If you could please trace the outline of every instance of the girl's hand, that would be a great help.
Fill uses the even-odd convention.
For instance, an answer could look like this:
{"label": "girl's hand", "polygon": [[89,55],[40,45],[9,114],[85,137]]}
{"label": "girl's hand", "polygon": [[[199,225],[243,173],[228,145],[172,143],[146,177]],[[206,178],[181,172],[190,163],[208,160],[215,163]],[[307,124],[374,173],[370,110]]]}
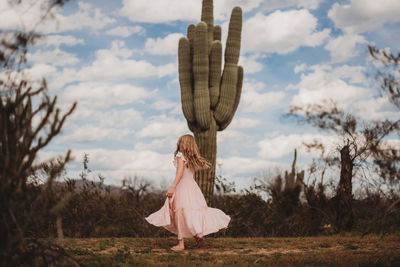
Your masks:
{"label": "girl's hand", "polygon": [[173,186],[172,185],[166,194],[167,197],[170,198],[171,198],[175,190],[175,187]]}

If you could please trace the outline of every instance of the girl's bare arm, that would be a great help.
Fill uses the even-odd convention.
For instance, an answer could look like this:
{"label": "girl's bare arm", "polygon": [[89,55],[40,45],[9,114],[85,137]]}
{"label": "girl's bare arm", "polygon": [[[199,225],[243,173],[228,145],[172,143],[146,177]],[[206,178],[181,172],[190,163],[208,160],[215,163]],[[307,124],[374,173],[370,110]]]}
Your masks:
{"label": "girl's bare arm", "polygon": [[179,157],[177,157],[177,162],[178,164],[176,176],[174,181],[172,185],[172,186],[176,187],[183,175],[184,167],[184,161]]}
{"label": "girl's bare arm", "polygon": [[167,193],[167,196],[170,197],[171,197],[174,191],[176,186],[178,185],[183,175],[184,168],[184,164],[183,160],[179,157],[177,157],[177,171],[176,176],[173,183]]}

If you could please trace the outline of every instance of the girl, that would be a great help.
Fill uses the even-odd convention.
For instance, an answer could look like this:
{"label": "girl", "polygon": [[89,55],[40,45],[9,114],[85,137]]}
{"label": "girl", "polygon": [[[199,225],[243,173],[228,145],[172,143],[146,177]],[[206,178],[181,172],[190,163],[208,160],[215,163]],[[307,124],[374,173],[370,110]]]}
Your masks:
{"label": "girl", "polygon": [[178,235],[179,244],[170,249],[177,251],[184,250],[184,238],[195,237],[198,246],[202,246],[202,238],[206,235],[227,227],[230,221],[230,217],[220,210],[215,208],[208,207],[201,190],[194,179],[195,170],[206,169],[211,165],[202,157],[199,154],[198,148],[192,135],[182,135],[177,142],[177,148],[174,154],[174,164],[177,169],[175,179],[172,185],[166,194],[167,198],[162,208],[156,212],[146,217],[147,221],[156,226],[161,226],[173,233]]}

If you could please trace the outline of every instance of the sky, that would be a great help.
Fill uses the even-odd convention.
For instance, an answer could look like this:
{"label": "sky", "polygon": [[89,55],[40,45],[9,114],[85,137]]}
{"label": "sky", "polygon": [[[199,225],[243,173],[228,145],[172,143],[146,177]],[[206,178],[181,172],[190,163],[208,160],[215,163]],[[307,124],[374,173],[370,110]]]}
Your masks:
{"label": "sky", "polygon": [[[147,179],[161,186],[172,182],[175,172],[172,162],[176,143],[180,135],[190,133],[181,109],[177,59],[178,39],[185,35],[188,24],[196,24],[200,21],[201,0],[113,0],[71,1],[55,11],[53,20],[37,24],[41,5],[45,0],[27,1],[16,7],[6,0],[0,0],[0,30],[33,29],[44,36],[28,53],[29,68],[27,72],[33,80],[47,79],[50,94],[58,96],[58,105],[65,111],[77,100],[78,106],[66,122],[61,133],[39,155],[40,160],[62,155],[70,148],[74,159],[67,168],[69,178],[77,178],[82,168],[83,153],[88,153],[92,180],[100,173],[105,177],[105,183],[119,185],[123,179],[136,176]],[[400,35],[400,0],[352,0],[346,1],[312,0],[214,0],[214,23],[221,25],[224,48],[231,9],[239,5],[243,11],[243,21],[240,63],[244,68],[244,81],[240,103],[232,123],[223,131],[217,133],[217,173],[236,183],[239,188],[248,187],[254,177],[266,177],[277,168],[283,170],[290,167],[294,149],[298,149],[298,169],[306,169],[317,152],[307,152],[301,143],[318,139],[334,151],[336,137],[283,116],[291,105],[304,105],[332,98],[340,107],[365,119],[382,119],[396,116],[396,110],[385,97],[379,95],[374,79],[376,63],[369,57],[368,44],[397,53]]]}

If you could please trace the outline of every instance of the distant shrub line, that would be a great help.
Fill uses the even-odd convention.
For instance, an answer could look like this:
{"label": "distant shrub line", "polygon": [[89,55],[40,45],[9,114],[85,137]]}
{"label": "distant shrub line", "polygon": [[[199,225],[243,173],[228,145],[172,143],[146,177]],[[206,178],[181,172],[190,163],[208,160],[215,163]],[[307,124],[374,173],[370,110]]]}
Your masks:
{"label": "distant shrub line", "polygon": [[[173,235],[161,227],[155,227],[147,223],[144,218],[161,207],[165,200],[165,192],[160,190],[150,190],[152,184],[144,179],[135,178],[124,181],[124,185],[120,188],[106,185],[102,181],[96,182],[86,179],[84,174],[83,180],[74,180],[68,179],[63,183],[54,184],[55,196],[61,198],[67,196],[66,202],[58,214],[44,216],[37,220],[30,228],[29,235],[36,237],[60,236],[81,238],[94,237],[164,237]],[[337,233],[335,226],[336,210],[335,197],[328,197],[325,193],[325,186],[321,184],[313,184],[309,185],[297,183],[295,187],[284,186],[281,177],[277,175],[273,183],[269,183],[263,188],[254,185],[240,194],[235,193],[234,184],[227,184],[225,179],[217,176],[216,183],[216,189],[218,193],[214,195],[214,206],[222,210],[232,218],[228,229],[211,236],[246,237],[301,236],[325,235]],[[354,224],[353,231],[359,234],[374,233],[393,233],[400,229],[399,195],[394,191],[384,196],[377,193],[367,193],[362,199],[353,199],[354,215]],[[272,197],[266,200],[261,197],[262,189]],[[57,216],[61,217],[61,225],[57,223]],[[32,190],[40,191],[35,186]]]}

